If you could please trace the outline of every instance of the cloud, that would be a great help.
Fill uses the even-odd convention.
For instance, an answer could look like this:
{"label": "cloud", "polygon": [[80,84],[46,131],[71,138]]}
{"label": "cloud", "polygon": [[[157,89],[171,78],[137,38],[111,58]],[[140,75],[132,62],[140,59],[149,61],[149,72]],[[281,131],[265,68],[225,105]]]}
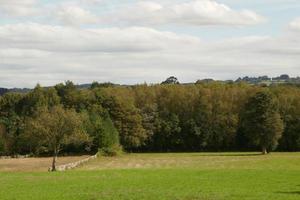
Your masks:
{"label": "cloud", "polygon": [[[235,10],[224,4],[218,3],[212,0],[194,0],[184,3],[178,3],[170,1],[163,1],[159,3],[155,1],[137,1],[131,4],[123,3],[117,5],[106,0],[65,0],[58,2],[43,3],[37,0],[0,0],[0,8],[7,16],[12,17],[37,16],[40,21],[44,21],[59,22],[60,24],[76,26],[94,24],[101,24],[108,25],[115,24],[119,25],[142,26],[155,25],[174,24],[198,26],[209,25],[245,26],[258,24],[263,22],[267,19],[253,11],[247,10]],[[105,6],[109,7],[108,11],[102,12]]]}
{"label": "cloud", "polygon": [[26,16],[34,15],[38,13],[39,13],[39,9],[37,7],[37,0],[0,0],[0,11],[4,12],[6,15],[11,16],[15,16],[19,17]]}
{"label": "cloud", "polygon": [[296,19],[291,22],[290,21],[289,28],[292,30],[300,31],[300,18],[298,18]]}
{"label": "cloud", "polygon": [[109,0],[79,0],[79,3],[84,4],[88,4],[95,5],[103,3]]}
{"label": "cloud", "polygon": [[44,25],[33,23],[26,23],[24,24],[17,24],[0,26],[0,48],[38,49],[43,51],[66,52],[132,52],[157,51],[169,48],[179,43],[183,45],[188,45],[198,43],[200,42],[198,38],[190,36],[178,36],[177,34],[170,32],[162,32],[149,28],[141,27],[119,28],[93,29],[81,29],[69,27]]}
{"label": "cloud", "polygon": [[242,10],[240,11],[231,9],[229,6],[210,0],[195,0],[186,3],[170,4],[165,4],[149,1],[143,1],[114,12],[108,16],[102,16],[102,22],[108,22],[112,21],[130,24],[146,25],[165,24],[180,24],[197,26],[210,25],[253,25],[265,22],[266,18],[252,11],[248,10]]}
{"label": "cloud", "polygon": [[30,49],[25,49],[5,48],[1,48],[0,51],[0,57],[5,58],[11,58],[15,59],[20,58],[20,59],[29,58],[39,58],[43,57],[50,56],[50,53],[45,51]]}
{"label": "cloud", "polygon": [[[167,31],[168,27],[182,32],[183,27],[178,25],[195,26],[214,25],[235,26],[252,25],[263,22],[265,18],[252,11],[234,9],[215,1],[205,0],[197,0],[184,3],[173,3],[178,1],[169,0],[159,1],[138,1],[134,4],[123,3],[115,5],[107,0],[63,0],[59,2],[53,1],[46,5],[34,0],[0,0],[0,12],[19,18],[11,24],[4,20],[0,26],[0,87],[32,87],[38,82],[44,85],[52,85],[69,79],[79,83],[87,83],[95,80],[122,83],[160,82],[170,75],[174,75],[184,82],[190,82],[202,78],[210,77],[220,79],[227,79],[245,75],[266,75],[275,76],[284,72],[293,75],[299,75],[300,51],[300,23],[298,18],[291,22],[285,32],[278,36],[263,36],[255,35],[244,37],[221,38],[213,40],[207,40],[194,36]],[[184,33],[192,33],[201,34],[201,28],[189,27]],[[156,30],[153,25],[167,25]],[[38,23],[24,23],[31,20],[40,22]],[[33,15],[37,17],[19,17]]]}
{"label": "cloud", "polygon": [[297,75],[299,71],[300,55],[300,45],[299,32],[286,32],[279,37],[261,36],[254,36],[212,41],[205,41],[196,37],[142,27],[82,29],[71,27],[44,25],[33,23],[23,23],[11,25],[0,25],[0,86],[7,86],[32,87],[38,82],[44,85],[50,85],[70,79],[78,83],[86,83],[94,80],[124,83],[159,82],[170,75],[176,75],[182,81],[190,82],[201,78],[208,77],[224,79],[233,78],[244,75],[275,75],[286,73]]}
{"label": "cloud", "polygon": [[73,25],[77,26],[83,24],[94,24],[98,22],[98,17],[89,11],[84,9],[79,6],[73,5],[74,6],[64,5],[55,10],[55,14],[54,14],[58,19],[59,20],[65,24],[69,25]]}

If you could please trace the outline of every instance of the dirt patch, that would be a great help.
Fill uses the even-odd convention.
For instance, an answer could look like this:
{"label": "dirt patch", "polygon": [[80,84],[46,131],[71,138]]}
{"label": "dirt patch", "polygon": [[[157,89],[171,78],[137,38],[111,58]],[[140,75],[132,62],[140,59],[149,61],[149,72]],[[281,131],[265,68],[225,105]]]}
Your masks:
{"label": "dirt patch", "polygon": [[[47,171],[50,166],[51,166],[52,159],[51,157],[47,157],[45,158],[30,158],[10,159],[4,159],[0,160],[0,172],[30,172],[43,171]],[[90,157],[87,155],[85,156],[81,156],[63,157],[59,157],[58,160],[57,165],[62,165],[78,161]]]}

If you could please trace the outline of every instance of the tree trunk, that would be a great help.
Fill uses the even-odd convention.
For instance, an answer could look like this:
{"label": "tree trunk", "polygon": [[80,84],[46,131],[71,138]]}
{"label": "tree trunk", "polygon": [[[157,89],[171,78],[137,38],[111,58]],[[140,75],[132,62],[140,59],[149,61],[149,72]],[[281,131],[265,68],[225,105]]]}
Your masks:
{"label": "tree trunk", "polygon": [[262,147],[262,154],[264,155],[268,154],[266,147]]}
{"label": "tree trunk", "polygon": [[57,152],[55,149],[53,156],[52,167],[51,171],[54,172],[52,171],[56,171],[56,164],[57,156]]}

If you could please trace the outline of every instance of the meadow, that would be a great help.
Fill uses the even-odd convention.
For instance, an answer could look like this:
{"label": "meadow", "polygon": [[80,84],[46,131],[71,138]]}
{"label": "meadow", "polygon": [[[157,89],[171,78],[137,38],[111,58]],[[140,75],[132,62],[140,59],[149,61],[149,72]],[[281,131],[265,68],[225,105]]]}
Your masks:
{"label": "meadow", "polygon": [[[5,171],[4,164],[0,165],[0,200],[20,199],[29,200],[70,200],[186,200],[300,200],[300,153],[274,153],[264,156],[257,153],[166,153],[164,154],[125,154],[121,156],[109,158],[101,157],[83,165],[76,169],[65,172],[45,172],[35,166],[30,170],[22,170],[22,165],[9,172]],[[39,161],[34,164],[39,166]]]}

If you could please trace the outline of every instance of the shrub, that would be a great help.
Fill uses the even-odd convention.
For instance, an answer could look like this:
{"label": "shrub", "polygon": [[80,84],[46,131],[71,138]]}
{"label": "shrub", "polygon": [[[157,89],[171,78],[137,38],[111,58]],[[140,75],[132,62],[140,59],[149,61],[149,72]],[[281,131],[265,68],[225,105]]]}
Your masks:
{"label": "shrub", "polygon": [[113,145],[109,147],[104,147],[99,149],[98,154],[99,155],[101,156],[112,157],[122,154],[123,150],[121,145],[117,144],[116,144],[114,145]]}

